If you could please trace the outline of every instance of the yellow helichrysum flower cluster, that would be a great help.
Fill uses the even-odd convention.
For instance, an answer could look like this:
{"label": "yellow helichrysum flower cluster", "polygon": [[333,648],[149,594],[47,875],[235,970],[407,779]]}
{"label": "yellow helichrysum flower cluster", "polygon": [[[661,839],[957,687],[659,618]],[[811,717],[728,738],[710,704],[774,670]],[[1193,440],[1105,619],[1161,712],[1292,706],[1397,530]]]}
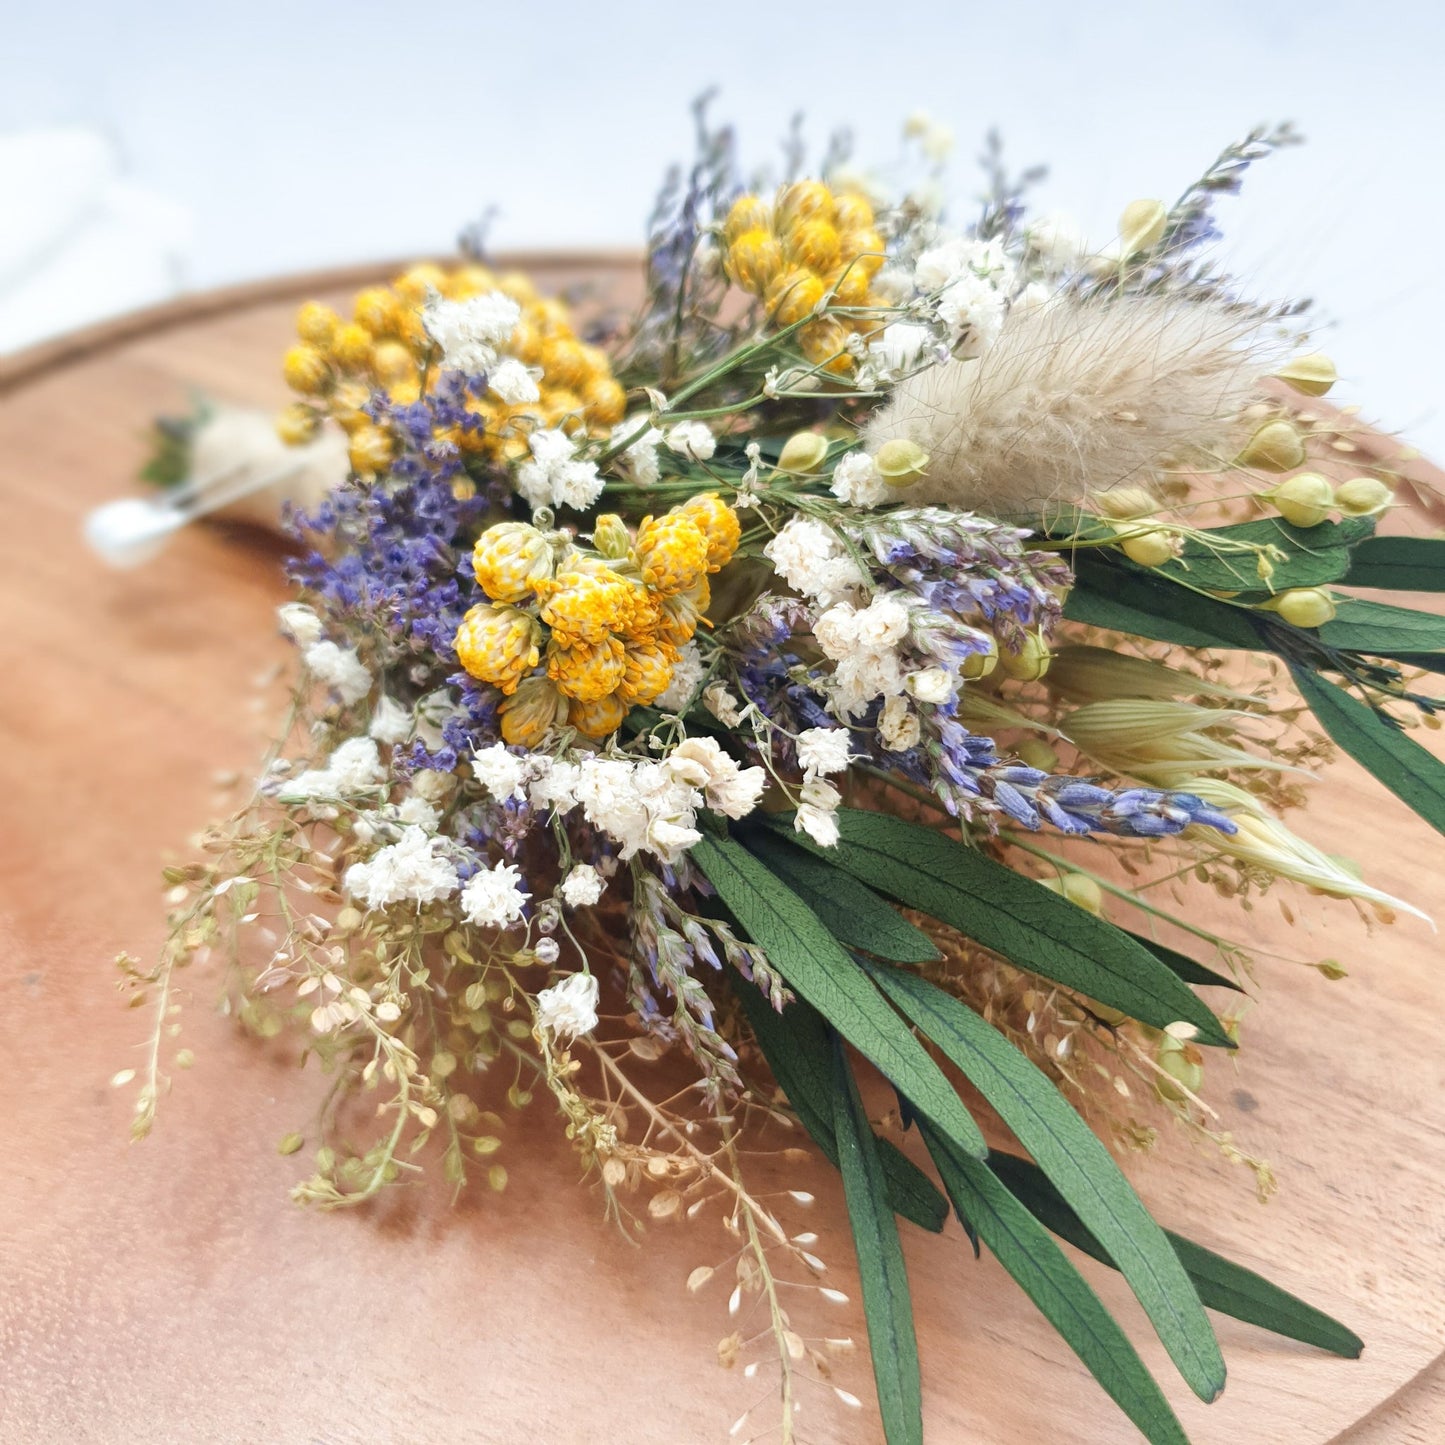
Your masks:
{"label": "yellow helichrysum flower cluster", "polygon": [[633,538],[616,516],[599,517],[595,538],[607,553],[584,552],[559,535],[550,537],[525,523],[502,523],[483,532],[472,553],[475,576],[490,600],[467,612],[454,643],[464,669],[502,691],[501,728],[505,742],[535,747],[551,728],[565,721],[587,737],[603,738],[616,729],[632,706],[651,704],[668,689],[682,646],[691,639],[710,600],[708,577],[730,561],[741,537],[737,514],[714,493],[695,496],[660,517],[644,519]]}
{"label": "yellow helichrysum flower cluster", "polygon": [[381,471],[392,457],[393,439],[363,411],[372,391],[383,388],[396,402],[414,402],[438,375],[435,348],[422,323],[422,308],[432,292],[457,302],[498,289],[518,303],[522,314],[515,332],[498,350],[541,370],[538,402],[510,406],[491,393],[471,401],[470,408],[485,419],[485,429],[452,437],[464,451],[496,459],[515,459],[527,454],[527,434],[536,427],[605,431],[623,419],[626,397],[604,352],[583,342],[572,328],[567,307],[556,299],[542,297],[520,272],[497,276],[485,266],[467,263],[450,269],[426,262],[407,271],[389,286],[368,287],[355,295],[350,322],[321,302],[307,301],[297,314],[298,343],[287,351],[282,365],[285,379],[304,399],[285,408],[278,419],[278,433],[291,445],[310,441],[324,416],[331,415],[350,435],[353,468],[365,476]]}
{"label": "yellow helichrysum flower cluster", "polygon": [[[836,194],[822,181],[803,180],[781,188],[771,204],[755,194],[742,196],[732,207],[723,227],[724,263],[729,277],[743,289],[762,299],[774,321],[783,327],[806,319],[826,296],[839,308],[861,308],[878,304],[871,294],[871,281],[884,263],[884,241],[875,228],[871,204],[856,194]],[[853,364],[844,349],[849,331],[869,331],[879,323],[866,317],[823,316],[805,326],[798,334],[801,348],[810,361],[845,373]]]}

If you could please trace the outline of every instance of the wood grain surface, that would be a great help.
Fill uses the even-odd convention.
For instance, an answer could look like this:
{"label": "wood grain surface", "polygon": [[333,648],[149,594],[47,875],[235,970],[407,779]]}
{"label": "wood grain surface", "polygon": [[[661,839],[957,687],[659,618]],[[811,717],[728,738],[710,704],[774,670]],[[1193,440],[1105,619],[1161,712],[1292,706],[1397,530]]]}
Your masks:
{"label": "wood grain surface", "polygon": [[[237,403],[279,403],[278,361],[300,295],[349,291],[361,271],[203,298],[54,345],[0,369],[0,733],[5,745],[0,811],[0,996],[9,1079],[0,1197],[0,1441],[36,1445],[64,1442],[717,1442],[766,1388],[716,1364],[715,1342],[729,1331],[724,1273],[695,1299],[683,1290],[689,1271],[732,1250],[714,1218],[654,1230],[639,1249],[620,1241],[542,1102],[507,1129],[508,1190],[499,1196],[414,1190],[369,1211],[326,1216],[292,1206],[286,1189],[304,1168],[275,1152],[279,1137],[308,1123],[321,1085],[240,1036],[213,1011],[215,980],[188,977],[183,1038],[197,1060],[177,1081],[150,1141],[127,1143],[127,1101],[106,1082],[137,1059],[146,1021],[122,1007],[111,961],[118,949],[152,957],[162,936],[161,863],[186,856],[188,837],[237,798],[217,777],[254,768],[280,699],[273,608],[284,596],[278,545],[260,534],[193,527],[151,566],[121,575],[100,569],[79,541],[85,511],[132,488],[152,416],[183,407],[191,387]],[[1160,1219],[1335,1312],[1367,1340],[1364,1359],[1346,1363],[1218,1317],[1231,1382],[1220,1403],[1205,1409],[1180,1386],[1119,1279],[1086,1261],[1081,1265],[1142,1347],[1198,1445],[1435,1442],[1445,1439],[1445,1057],[1439,1021],[1445,986],[1439,939],[1414,919],[1367,934],[1347,905],[1308,899],[1308,922],[1288,926],[1271,898],[1246,920],[1260,949],[1345,962],[1346,980],[1266,959],[1239,1062],[1213,1064],[1210,1096],[1242,1143],[1274,1161],[1282,1189],[1261,1207],[1245,1174],[1175,1137],[1128,1169]],[[948,1445],[1106,1445],[1135,1435],[991,1258],[974,1263],[954,1225],[938,1239],[910,1229],[906,1243],[918,1307],[929,1440]],[[1298,827],[1315,842],[1351,853],[1381,885],[1445,915],[1441,839],[1349,762],[1338,763]],[[817,1230],[833,1284],[856,1296],[837,1180],[822,1163],[763,1162],[761,1186],[812,1189],[814,1206],[782,1206],[790,1226]],[[804,1438],[863,1445],[879,1440],[863,1355],[841,1362],[835,1378],[869,1405],[849,1412],[821,1388],[804,1394]],[[589,278],[633,290],[629,263],[572,257],[531,263],[549,287]],[[863,1338],[859,1307],[799,1299],[800,1329]],[[1239,914],[1220,903],[1214,922],[1238,929]]]}

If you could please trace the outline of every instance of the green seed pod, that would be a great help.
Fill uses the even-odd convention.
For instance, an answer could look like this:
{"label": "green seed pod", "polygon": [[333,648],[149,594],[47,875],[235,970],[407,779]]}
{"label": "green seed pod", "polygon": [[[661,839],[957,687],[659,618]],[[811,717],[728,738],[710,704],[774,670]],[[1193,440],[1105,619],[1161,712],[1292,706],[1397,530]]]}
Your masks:
{"label": "green seed pod", "polygon": [[1163,202],[1156,199],[1143,199],[1131,202],[1121,215],[1119,226],[1121,253],[1127,257],[1152,249],[1162,237],[1166,225],[1168,212]]}
{"label": "green seed pod", "polygon": [[1321,353],[1313,353],[1293,358],[1275,374],[1276,378],[1283,381],[1295,391],[1313,397],[1323,396],[1329,392],[1337,380],[1336,366],[1329,357]]}
{"label": "green seed pod", "polygon": [[598,517],[593,534],[594,545],[601,556],[610,560],[619,560],[627,557],[631,548],[631,536],[619,515],[609,513]]}
{"label": "green seed pod", "polygon": [[1121,549],[1133,562],[1146,567],[1158,567],[1171,560],[1177,555],[1178,543],[1175,536],[1164,528],[1151,528],[1126,535],[1121,542]]}
{"label": "green seed pod", "polygon": [[1302,528],[1313,527],[1324,521],[1336,501],[1334,489],[1326,478],[1319,474],[1305,472],[1291,477],[1266,494],[1285,521]]}
{"label": "green seed pod", "polygon": [[1016,652],[1006,649],[1000,653],[999,661],[1006,674],[1020,681],[1032,681],[1044,677],[1053,658],[1047,643],[1036,633],[1030,633],[1025,636],[1022,647]]}
{"label": "green seed pod", "polygon": [[976,680],[987,676],[995,670],[999,660],[999,650],[996,640],[989,636],[987,651],[971,653],[964,660],[960,669],[962,677],[967,680]]}
{"label": "green seed pod", "polygon": [[[1156,1061],[1161,1069],[1191,1093],[1197,1094],[1203,1082],[1204,1068],[1198,1049],[1165,1033],[1160,1038],[1156,1054]],[[1174,1089],[1164,1080],[1157,1080],[1156,1087],[1162,1096],[1177,1102],[1185,1096],[1178,1090]]]}
{"label": "green seed pod", "polygon": [[1292,471],[1306,463],[1306,453],[1303,441],[1297,429],[1288,420],[1276,419],[1265,424],[1256,431],[1236,459],[1239,465],[1253,469],[1276,472]]}
{"label": "green seed pod", "polygon": [[820,470],[828,450],[828,442],[822,435],[812,431],[800,431],[789,438],[782,449],[777,464],[778,471],[805,474]]}
{"label": "green seed pod", "polygon": [[875,465],[880,475],[888,485],[899,488],[911,486],[922,478],[930,459],[929,454],[915,442],[903,439],[894,439],[883,443],[874,457]]}
{"label": "green seed pod", "polygon": [[1136,519],[1152,514],[1158,504],[1158,498],[1146,488],[1135,486],[1118,486],[1096,494],[1091,499],[1093,505],[1103,516],[1118,520]]}
{"label": "green seed pod", "polygon": [[1318,628],[1336,616],[1336,606],[1329,592],[1321,588],[1299,588],[1285,591],[1273,599],[1272,609],[1287,622],[1301,628]]}
{"label": "green seed pod", "polygon": [[1102,914],[1103,900],[1102,891],[1095,880],[1083,874],[1067,873],[1061,877],[1047,878],[1042,881],[1045,886],[1086,911],[1096,915]]}
{"label": "green seed pod", "polygon": [[1044,772],[1054,773],[1058,770],[1060,763],[1059,753],[1041,738],[1026,738],[1019,743],[1015,750],[1020,760],[1028,766]]}
{"label": "green seed pod", "polygon": [[1387,484],[1373,477],[1360,476],[1346,480],[1340,485],[1335,494],[1336,503],[1342,513],[1348,516],[1359,517],[1376,515],[1390,506],[1394,499],[1393,491]]}

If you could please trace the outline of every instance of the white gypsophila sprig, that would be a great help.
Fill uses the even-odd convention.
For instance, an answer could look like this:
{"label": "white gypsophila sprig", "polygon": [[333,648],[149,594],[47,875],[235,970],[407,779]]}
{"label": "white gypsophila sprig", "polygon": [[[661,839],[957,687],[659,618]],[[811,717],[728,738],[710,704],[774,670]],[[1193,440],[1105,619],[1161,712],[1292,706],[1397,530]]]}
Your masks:
{"label": "white gypsophila sprig", "polygon": [[668,429],[665,440],[669,449],[690,460],[706,461],[714,455],[716,448],[716,439],[705,423],[697,420],[689,420],[677,423]]}
{"label": "white gypsophila sprig", "polygon": [[847,453],[839,459],[834,468],[830,489],[834,496],[850,505],[862,508],[874,508],[888,500],[890,489],[880,473],[874,458],[865,451],[856,450]]}
{"label": "white gypsophila sprig", "polygon": [[521,306],[498,290],[462,300],[446,300],[437,295],[430,296],[422,309],[422,321],[427,334],[442,350],[444,367],[471,375],[486,374],[496,361],[496,347],[509,339],[515,331],[521,317]]}
{"label": "white gypsophila sprig", "polygon": [[845,728],[814,727],[799,733],[796,745],[798,763],[807,777],[846,772],[851,759],[850,735]]}
{"label": "white gypsophila sprig", "polygon": [[398,903],[411,902],[419,906],[449,897],[457,891],[459,880],[455,866],[440,850],[442,841],[432,837],[419,825],[405,827],[398,842],[379,849],[368,861],[352,864],[343,879],[344,890],[370,911]]}
{"label": "white gypsophila sprig", "polygon": [[520,887],[521,877],[519,869],[514,865],[500,863],[488,869],[481,869],[471,877],[463,887],[460,901],[463,914],[469,923],[482,927],[504,927],[518,920],[530,895]]}
{"label": "white gypsophila sprig", "polygon": [[303,655],[303,663],[313,679],[333,692],[344,705],[351,705],[368,696],[372,686],[372,676],[354,648],[343,648],[332,640],[320,640],[307,647]]}
{"label": "white gypsophila sprig", "polygon": [[660,478],[659,447],[663,441],[663,433],[658,428],[649,425],[645,416],[637,415],[628,418],[612,428],[609,439],[610,445],[616,447],[628,442],[612,464],[639,485],[654,485]]}
{"label": "white gypsophila sprig", "polygon": [[411,735],[414,725],[413,714],[389,696],[383,695],[378,701],[368,730],[369,736],[378,742],[393,745],[405,742]]}
{"label": "white gypsophila sprig", "polygon": [[539,991],[536,1001],[536,1015],[538,1026],[559,1038],[569,1039],[591,1033],[597,1026],[599,1020],[597,1009],[600,993],[597,978],[589,973],[574,973],[559,983]]}
{"label": "white gypsophila sprig", "polygon": [[570,908],[596,905],[606,888],[606,880],[594,866],[581,863],[573,866],[559,885],[558,892],[563,903]]}
{"label": "white gypsophila sprig", "polygon": [[595,462],[576,460],[576,444],[562,429],[544,429],[533,432],[529,439],[531,458],[519,464],[515,472],[516,491],[535,509],[566,506],[579,511],[588,509],[601,494],[604,485]]}
{"label": "white gypsophila sprig", "polygon": [[764,548],[763,553],[786,583],[804,595],[826,605],[863,586],[867,580],[835,531],[815,518],[796,516],[791,518]]}
{"label": "white gypsophila sprig", "polygon": [[368,737],[346,739],[335,749],[323,768],[307,770],[282,782],[275,790],[282,801],[306,798],[336,798],[379,789],[387,783],[387,775],[382,767],[376,741]]}
{"label": "white gypsophila sprig", "polygon": [[528,771],[527,763],[508,749],[505,744],[499,742],[475,752],[471,761],[471,772],[493,798],[502,803],[510,799],[520,800],[526,797],[524,784]]}

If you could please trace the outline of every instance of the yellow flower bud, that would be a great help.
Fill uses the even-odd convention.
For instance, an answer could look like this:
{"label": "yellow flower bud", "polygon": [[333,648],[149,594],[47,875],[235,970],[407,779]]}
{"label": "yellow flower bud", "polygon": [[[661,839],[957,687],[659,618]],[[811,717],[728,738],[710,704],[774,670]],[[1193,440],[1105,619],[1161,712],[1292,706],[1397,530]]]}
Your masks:
{"label": "yellow flower bud", "polygon": [[1060,757],[1056,750],[1041,738],[1025,738],[1017,744],[1015,751],[1020,760],[1026,765],[1044,772],[1056,772],[1060,764]]}
{"label": "yellow flower bud", "polygon": [[1297,392],[1314,397],[1323,396],[1329,392],[1337,380],[1336,366],[1329,357],[1319,352],[1293,358],[1274,375]]}
{"label": "yellow flower bud", "polygon": [[707,570],[709,549],[707,537],[694,519],[675,509],[660,518],[645,518],[637,532],[634,550],[644,584],[662,597],[688,591]]}
{"label": "yellow flower bud", "polygon": [[1394,499],[1393,491],[1387,484],[1373,477],[1359,476],[1342,482],[1335,494],[1335,502],[1344,515],[1357,517],[1377,515],[1391,505]]}
{"label": "yellow flower bud", "polygon": [[296,327],[299,338],[311,346],[323,349],[328,346],[340,322],[340,318],[332,308],[316,301],[308,301],[302,305],[298,312]]}
{"label": "yellow flower bud", "polygon": [[398,326],[401,308],[396,295],[387,287],[368,287],[359,292],[355,298],[353,309],[354,321],[375,336],[383,336],[394,332]]}
{"label": "yellow flower bud", "polygon": [[360,476],[370,476],[384,471],[393,457],[393,442],[391,436],[375,424],[368,423],[358,427],[351,433],[348,454],[352,470]]}
{"label": "yellow flower bud", "polygon": [[1268,604],[1264,604],[1268,610],[1273,610],[1288,623],[1301,628],[1317,628],[1333,619],[1336,614],[1336,607],[1330,592],[1321,588],[1298,588],[1282,592]]}
{"label": "yellow flower bud", "polygon": [[610,376],[593,376],[584,386],[583,398],[588,419],[598,425],[613,426],[623,421],[626,410],[626,392],[622,385]]}
{"label": "yellow flower bud", "polygon": [[777,238],[764,229],[756,228],[744,232],[731,244],[725,254],[724,263],[726,272],[737,285],[755,295],[763,296],[783,270],[783,252]]}
{"label": "yellow flower bud", "polygon": [[341,325],[334,334],[329,348],[332,359],[343,369],[355,371],[369,366],[372,355],[373,339],[371,333],[355,322]]}
{"label": "yellow flower bud", "polygon": [[626,670],[626,657],[624,645],[617,637],[608,637],[598,643],[579,642],[571,646],[563,645],[559,637],[554,635],[547,652],[547,675],[565,697],[586,702],[594,702],[614,692],[624,681]]}
{"label": "yellow flower bud", "polygon": [[1138,565],[1151,568],[1160,566],[1176,557],[1180,546],[1178,537],[1164,528],[1153,527],[1142,530],[1137,530],[1123,535],[1120,546],[1127,557]]}
{"label": "yellow flower bud", "polygon": [[811,271],[792,269],[781,274],[766,288],[765,303],[770,313],[780,326],[789,326],[801,321],[811,315],[824,296],[826,289],[823,280]]}
{"label": "yellow flower bud", "polygon": [[574,700],[570,705],[567,716],[568,723],[585,736],[595,739],[604,738],[615,732],[627,714],[628,708],[620,696],[615,694],[595,701]]}
{"label": "yellow flower bud", "polygon": [[442,291],[448,280],[447,273],[439,266],[433,263],[421,263],[409,269],[394,282],[394,291],[411,306],[420,306],[426,301],[429,290]]}
{"label": "yellow flower bud", "polygon": [[1254,469],[1277,472],[1291,471],[1303,465],[1306,459],[1304,443],[1297,429],[1288,420],[1276,419],[1265,424],[1256,431],[1236,459],[1241,466]]}
{"label": "yellow flower bud", "polygon": [[778,471],[799,474],[811,474],[820,470],[828,453],[828,440],[815,431],[800,431],[789,437],[781,450],[777,464]]}
{"label": "yellow flower bud", "polygon": [[1316,473],[1298,473],[1264,495],[1271,501],[1285,521],[1302,528],[1313,527],[1324,521],[1336,500],[1334,490],[1326,478]]}
{"label": "yellow flower bud", "polygon": [[619,515],[608,513],[598,517],[594,527],[593,542],[598,554],[610,560],[620,560],[627,557],[631,549],[632,537]]}
{"label": "yellow flower bud", "polygon": [[873,207],[865,197],[855,193],[849,193],[835,197],[835,210],[836,226],[840,233],[873,230],[875,218]]}
{"label": "yellow flower bud", "polygon": [[323,391],[331,377],[331,372],[325,355],[313,346],[303,344],[289,348],[283,359],[283,375],[286,382],[293,390],[310,395]]}
{"label": "yellow flower bud", "polygon": [[836,220],[836,204],[830,188],[819,180],[804,180],[785,186],[779,191],[774,209],[775,227],[780,234],[785,234],[807,220],[818,219],[833,224]]}
{"label": "yellow flower bud", "polygon": [[538,664],[540,657],[541,628],[536,619],[516,607],[482,604],[472,608],[466,613],[458,630],[454,644],[458,657],[466,671],[480,680],[495,685],[505,694],[515,693],[522,677]]}
{"label": "yellow flower bud", "polygon": [[372,365],[378,380],[385,384],[393,383],[416,378],[417,368],[409,348],[402,342],[392,339],[387,339],[376,343],[372,357]]}
{"label": "yellow flower bud", "polygon": [[1005,648],[1000,654],[999,661],[1006,674],[1018,680],[1025,681],[1037,680],[1045,675],[1053,657],[1047,644],[1038,633],[1031,632],[1026,634],[1018,651]]}
{"label": "yellow flower bud", "polygon": [[1077,873],[1067,873],[1059,877],[1051,877],[1040,880],[1044,886],[1085,910],[1097,916],[1103,913],[1103,895],[1099,885],[1093,878]]}
{"label": "yellow flower bud", "polygon": [[716,572],[729,562],[737,550],[741,536],[741,527],[736,512],[715,493],[709,492],[696,495],[676,509],[695,523],[706,537],[708,545],[708,572]]}
{"label": "yellow flower bud", "polygon": [[647,641],[630,642],[626,649],[625,676],[618,689],[619,697],[630,705],[649,705],[667,690],[672,678],[674,652],[660,644]]}
{"label": "yellow flower bud", "polygon": [[839,234],[833,225],[825,220],[815,218],[801,221],[785,233],[782,239],[784,252],[793,263],[818,273],[827,272],[837,265],[841,254]]}
{"label": "yellow flower bud", "polygon": [[519,602],[533,592],[538,583],[551,577],[553,566],[552,548],[542,533],[527,523],[510,522],[497,524],[481,534],[475,545],[472,560],[476,580],[491,599],[502,602]]}
{"label": "yellow flower bud", "polygon": [[931,457],[918,443],[902,438],[895,438],[882,443],[874,457],[875,465],[879,474],[888,485],[901,489],[913,485],[925,475]]}
{"label": "yellow flower bud", "polygon": [[987,636],[987,650],[980,652],[974,652],[967,655],[960,668],[961,676],[967,680],[976,680],[990,675],[998,665],[1000,655],[997,641],[991,636]]}
{"label": "yellow flower bud", "polygon": [[341,380],[327,396],[332,416],[347,433],[353,433],[360,427],[372,424],[364,409],[370,398],[370,388],[364,383],[355,379]]}
{"label": "yellow flower bud", "polygon": [[567,702],[544,676],[527,677],[499,707],[501,735],[507,744],[532,749],[538,747],[548,733],[563,722],[567,715]]}
{"label": "yellow flower bud", "polygon": [[1166,226],[1168,212],[1163,202],[1156,199],[1142,199],[1130,203],[1121,215],[1119,226],[1121,253],[1127,257],[1152,249],[1162,237]]}
{"label": "yellow flower bud", "polygon": [[745,194],[734,202],[724,223],[723,232],[724,239],[728,246],[733,246],[742,235],[755,230],[767,232],[771,229],[772,213],[770,205],[756,194]]}
{"label": "yellow flower bud", "polygon": [[287,406],[278,414],[275,424],[277,435],[289,446],[307,445],[315,436],[320,426],[320,415],[311,407],[298,401]]}
{"label": "yellow flower bud", "polygon": [[881,269],[885,262],[885,244],[883,238],[875,229],[867,228],[859,230],[843,232],[840,236],[840,248],[843,262],[848,263],[870,279]]}
{"label": "yellow flower bud", "polygon": [[1106,517],[1119,520],[1133,519],[1152,514],[1158,505],[1158,499],[1147,488],[1135,486],[1118,486],[1093,495],[1091,501],[1096,510]]}

